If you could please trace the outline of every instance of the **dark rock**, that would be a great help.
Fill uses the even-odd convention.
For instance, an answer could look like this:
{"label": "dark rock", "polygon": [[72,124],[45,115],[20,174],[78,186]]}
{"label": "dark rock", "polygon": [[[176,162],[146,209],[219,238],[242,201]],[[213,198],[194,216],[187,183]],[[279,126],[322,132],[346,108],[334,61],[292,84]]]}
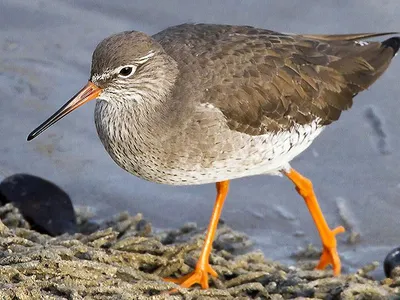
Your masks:
{"label": "dark rock", "polygon": [[54,236],[66,233],[75,233],[77,230],[77,225],[75,213],[69,196],[64,191],[54,184],[41,178],[27,174],[15,174],[3,180],[0,184],[0,200],[2,204],[11,203],[18,208],[23,217],[28,221],[33,229],[39,232],[48,234]]}
{"label": "dark rock", "polygon": [[392,273],[392,272],[395,268],[400,266],[400,247],[398,247],[389,252],[384,261],[384,270],[386,277],[391,277]]}

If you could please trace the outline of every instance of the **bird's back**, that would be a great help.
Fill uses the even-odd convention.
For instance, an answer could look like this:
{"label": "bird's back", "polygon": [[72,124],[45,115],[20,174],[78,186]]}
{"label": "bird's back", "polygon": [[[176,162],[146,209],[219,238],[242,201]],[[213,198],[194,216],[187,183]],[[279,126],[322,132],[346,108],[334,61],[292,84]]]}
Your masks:
{"label": "bird's back", "polygon": [[353,97],[370,86],[386,69],[400,45],[400,39],[396,37],[382,42],[366,42],[360,40],[385,34],[321,35],[291,35],[245,26],[198,24],[184,24],[169,28],[153,36],[163,47],[168,54],[177,61],[180,69],[182,85],[191,90],[190,96],[205,104],[210,104],[222,111],[231,129],[252,135],[259,135],[286,130],[295,124],[306,125],[317,119],[321,127],[338,119],[342,111],[351,107]]}

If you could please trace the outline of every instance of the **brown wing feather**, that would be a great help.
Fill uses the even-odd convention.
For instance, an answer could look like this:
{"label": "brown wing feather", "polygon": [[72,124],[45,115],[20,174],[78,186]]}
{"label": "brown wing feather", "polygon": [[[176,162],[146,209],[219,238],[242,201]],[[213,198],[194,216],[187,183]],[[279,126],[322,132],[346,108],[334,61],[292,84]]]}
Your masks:
{"label": "brown wing feather", "polygon": [[166,31],[155,36],[169,54],[177,60],[180,66],[183,80],[189,81],[196,76],[197,86],[193,86],[194,90],[202,88],[199,101],[212,104],[223,112],[231,129],[254,135],[264,134],[269,131],[277,131],[286,129],[294,124],[307,124],[318,118],[322,126],[338,119],[342,111],[351,107],[353,96],[367,88],[386,70],[394,53],[393,49],[383,46],[378,42],[372,42],[362,46],[353,41],[389,34],[315,35],[288,35],[266,30],[240,26],[194,25],[186,24],[179,27],[187,36],[180,34],[178,39]]}
{"label": "brown wing feather", "polygon": [[383,33],[368,33],[346,34],[338,34],[328,35],[306,34],[301,34],[302,37],[310,39],[314,39],[322,41],[357,41],[365,39],[369,39],[374,37],[378,37],[390,35],[395,35],[400,33],[398,32],[387,32]]}

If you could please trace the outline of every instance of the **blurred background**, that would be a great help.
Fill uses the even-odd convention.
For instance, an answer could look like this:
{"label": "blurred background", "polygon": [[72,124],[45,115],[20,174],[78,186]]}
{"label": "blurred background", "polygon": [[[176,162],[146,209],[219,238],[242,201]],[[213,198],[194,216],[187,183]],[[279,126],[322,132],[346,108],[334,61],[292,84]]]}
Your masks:
{"label": "blurred background", "polygon": [[[124,0],[117,1],[1,0],[0,5],[0,180],[15,173],[23,172],[44,177],[59,185],[69,194],[75,206],[90,206],[95,212],[97,218],[107,218],[126,209],[132,214],[140,212],[157,228],[175,228],[188,221],[197,222],[199,226],[207,226],[215,197],[215,185],[184,187],[165,186],[144,181],[127,173],[115,165],[103,148],[96,134],[93,119],[94,102],[81,108],[58,123],[31,142],[26,142],[27,134],[54,112],[86,83],[89,76],[92,51],[102,39],[113,33],[133,29],[153,34],[169,26],[187,22],[242,24],[286,32],[307,33],[335,33],[400,31],[400,0],[317,1],[313,0],[282,1],[248,0],[203,1],[189,0],[144,1]],[[349,220],[352,229],[339,237],[339,251],[343,259],[344,271],[349,271],[373,260],[382,261],[389,250],[400,244],[400,151],[400,79],[400,59],[395,59],[389,69],[371,89],[358,95],[351,111],[343,113],[340,121],[327,128],[308,150],[293,161],[292,166],[312,180],[327,220],[332,228]],[[248,233],[255,243],[255,248],[261,249],[267,257],[288,263],[291,254],[310,243],[320,246],[319,237],[303,201],[286,178],[260,176],[233,181],[222,217],[230,227]],[[359,242],[349,243],[351,232],[360,234]]]}

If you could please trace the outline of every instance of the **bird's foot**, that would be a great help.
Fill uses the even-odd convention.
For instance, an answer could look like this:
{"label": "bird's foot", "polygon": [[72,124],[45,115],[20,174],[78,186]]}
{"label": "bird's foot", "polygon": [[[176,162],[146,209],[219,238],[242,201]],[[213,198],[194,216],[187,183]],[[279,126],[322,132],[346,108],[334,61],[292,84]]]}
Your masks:
{"label": "bird's foot", "polygon": [[207,289],[209,287],[208,280],[208,274],[209,274],[214,277],[218,277],[218,275],[214,269],[212,268],[208,262],[204,263],[198,263],[194,271],[190,273],[179,278],[164,278],[165,281],[172,282],[180,285],[181,287],[188,288],[195,284],[199,284],[201,285],[202,289]]}
{"label": "bird's foot", "polygon": [[345,232],[344,226],[340,226],[330,231],[322,237],[323,248],[321,257],[316,269],[320,270],[324,269],[328,264],[332,265],[334,275],[336,276],[340,275],[341,269],[341,264],[339,256],[337,251],[336,240],[336,236],[337,234]]}

